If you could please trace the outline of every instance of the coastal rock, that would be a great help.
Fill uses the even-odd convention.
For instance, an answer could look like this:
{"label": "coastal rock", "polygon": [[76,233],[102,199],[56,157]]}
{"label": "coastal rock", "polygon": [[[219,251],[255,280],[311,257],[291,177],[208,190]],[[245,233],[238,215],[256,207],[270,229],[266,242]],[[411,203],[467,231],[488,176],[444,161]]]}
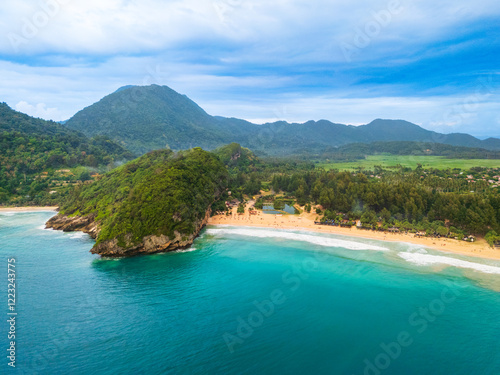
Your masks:
{"label": "coastal rock", "polygon": [[[211,213],[210,208],[206,213],[204,218],[198,222],[194,232],[188,235],[183,235],[175,230],[173,238],[163,235],[151,235],[144,237],[140,243],[134,245],[130,235],[126,240],[124,245],[120,246],[117,239],[107,240],[95,245],[89,252],[105,257],[126,257],[138,255],[152,254],[172,251],[186,248],[190,246],[203,228],[207,223]],[[81,231],[87,233],[93,238],[97,238],[100,228],[93,215],[69,217],[64,215],[59,214],[49,220],[46,224],[46,228],[51,228],[56,230],[71,231]]]}
{"label": "coastal rock", "polygon": [[46,225],[46,229],[50,228],[56,230],[61,230],[65,232],[81,231],[90,235],[93,239],[97,238],[100,229],[97,222],[95,222],[95,215],[77,216],[70,217],[62,214],[58,214],[47,221]]}

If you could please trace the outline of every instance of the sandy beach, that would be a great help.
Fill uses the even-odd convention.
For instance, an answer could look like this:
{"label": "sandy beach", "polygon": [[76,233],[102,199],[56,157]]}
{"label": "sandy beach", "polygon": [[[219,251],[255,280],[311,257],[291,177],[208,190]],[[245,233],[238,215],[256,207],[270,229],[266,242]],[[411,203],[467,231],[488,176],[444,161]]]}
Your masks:
{"label": "sandy beach", "polygon": [[0,212],[27,212],[46,211],[56,211],[58,208],[58,206],[49,206],[35,207],[28,206],[24,207],[0,207]]}
{"label": "sandy beach", "polygon": [[[354,227],[350,228],[344,228],[333,226],[316,225],[314,222],[318,215],[311,213],[302,212],[300,215],[281,215],[265,214],[261,211],[257,211],[256,215],[250,215],[248,209],[244,213],[240,215],[236,213],[236,208],[234,208],[230,216],[222,215],[217,215],[210,218],[208,222],[209,225],[221,225],[244,226],[267,228],[303,230],[321,233],[328,233],[386,241],[404,242],[416,244],[431,248],[439,251],[489,259],[500,260],[500,250],[490,247],[484,239],[480,239],[473,243],[451,239],[443,239],[423,237],[415,237],[414,234],[391,233],[387,233],[363,230]],[[49,211],[56,211],[58,206],[28,207],[0,207],[0,212],[26,212]]]}
{"label": "sandy beach", "polygon": [[330,226],[316,225],[314,222],[318,215],[304,212],[299,215],[281,215],[265,214],[261,211],[257,211],[257,215],[250,215],[247,209],[245,213],[240,215],[236,213],[236,208],[234,208],[230,216],[222,215],[217,215],[210,218],[208,224],[213,225],[249,226],[280,229],[306,230],[321,233],[329,233],[387,241],[405,242],[422,245],[439,251],[489,259],[500,260],[500,250],[490,247],[484,239],[480,239],[473,243],[451,239],[443,239],[423,237],[415,237],[414,234],[390,233],[377,232],[358,229],[355,227],[349,228],[345,228]]}

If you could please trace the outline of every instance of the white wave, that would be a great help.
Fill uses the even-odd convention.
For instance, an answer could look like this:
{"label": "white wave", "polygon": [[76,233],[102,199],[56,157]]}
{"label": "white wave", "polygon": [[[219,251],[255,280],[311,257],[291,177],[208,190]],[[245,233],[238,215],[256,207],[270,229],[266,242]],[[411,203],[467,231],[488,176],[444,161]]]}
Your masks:
{"label": "white wave", "polygon": [[429,253],[427,251],[422,245],[410,243],[405,243],[407,249],[406,251],[410,253],[416,253],[425,254]]}
{"label": "white wave", "polygon": [[340,247],[352,250],[365,250],[388,251],[389,249],[375,245],[371,245],[360,242],[351,241],[334,238],[311,235],[282,231],[273,230],[251,229],[210,229],[205,230],[207,234],[216,235],[223,235],[228,234],[262,238],[279,238],[312,243],[313,244],[328,247]]}
{"label": "white wave", "polygon": [[69,234],[69,237],[73,239],[78,239],[85,238],[89,235],[83,232],[71,232],[73,233]]}
{"label": "white wave", "polygon": [[173,251],[173,253],[185,253],[192,252],[198,250],[196,247],[192,246],[190,247],[185,249],[177,250]]}
{"label": "white wave", "polygon": [[445,256],[440,256],[427,254],[413,253],[402,252],[397,255],[409,262],[422,266],[428,266],[438,264],[457,267],[462,268],[470,269],[486,273],[493,274],[500,274],[500,267],[471,262]]}

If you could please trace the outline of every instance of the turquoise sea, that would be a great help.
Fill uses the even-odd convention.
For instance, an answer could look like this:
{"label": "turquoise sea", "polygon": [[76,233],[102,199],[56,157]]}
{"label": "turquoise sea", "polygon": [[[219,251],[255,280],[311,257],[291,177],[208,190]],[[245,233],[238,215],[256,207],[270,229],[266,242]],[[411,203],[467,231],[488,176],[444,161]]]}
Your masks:
{"label": "turquoise sea", "polygon": [[[94,242],[85,234],[43,230],[44,222],[55,213],[49,212],[0,214],[0,242],[3,318],[0,324],[0,345],[4,353],[0,363],[0,374],[344,374],[352,375],[406,374],[500,374],[500,263],[437,253],[417,246],[303,232],[236,227],[208,227],[189,251],[117,260],[100,259],[88,252]],[[7,259],[16,258],[16,369],[8,367]]]}

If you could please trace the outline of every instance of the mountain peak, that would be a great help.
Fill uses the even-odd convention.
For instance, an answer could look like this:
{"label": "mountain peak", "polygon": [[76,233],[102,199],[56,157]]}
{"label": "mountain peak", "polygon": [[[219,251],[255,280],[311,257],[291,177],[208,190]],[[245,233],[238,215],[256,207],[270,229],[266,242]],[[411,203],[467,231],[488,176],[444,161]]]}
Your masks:
{"label": "mountain peak", "polygon": [[124,86],[73,116],[66,124],[69,128],[80,131],[88,135],[106,135],[138,154],[167,147],[176,150],[198,147],[210,150],[232,142],[236,142],[247,148],[270,155],[288,155],[306,150],[311,152],[352,143],[362,143],[393,141],[411,141],[441,143],[459,146],[482,147],[490,149],[500,149],[500,140],[493,140],[482,141],[469,135],[457,134],[439,134],[402,119],[391,120],[378,118],[365,125],[356,126],[333,123],[327,120],[309,121],[302,124],[281,121],[261,125],[257,125],[241,120],[210,116],[192,100],[167,86],[153,85],[146,86]]}
{"label": "mountain peak", "polygon": [[219,121],[210,116],[193,101],[186,96],[178,93],[169,87],[154,84],[147,86],[124,86],[74,115],[66,124],[69,128],[80,131],[87,135],[104,134],[112,137],[134,152],[142,154],[154,149],[167,148],[178,150],[199,146],[208,149],[213,149],[221,144],[220,137]]}
{"label": "mountain peak", "polygon": [[365,126],[407,126],[416,127],[420,128],[421,127],[417,125],[408,121],[399,119],[385,119],[377,118]]}
{"label": "mountain peak", "polygon": [[134,85],[126,85],[124,86],[123,86],[119,88],[115,91],[113,92],[116,93],[121,92],[121,91],[129,89],[134,87],[138,87]]}

